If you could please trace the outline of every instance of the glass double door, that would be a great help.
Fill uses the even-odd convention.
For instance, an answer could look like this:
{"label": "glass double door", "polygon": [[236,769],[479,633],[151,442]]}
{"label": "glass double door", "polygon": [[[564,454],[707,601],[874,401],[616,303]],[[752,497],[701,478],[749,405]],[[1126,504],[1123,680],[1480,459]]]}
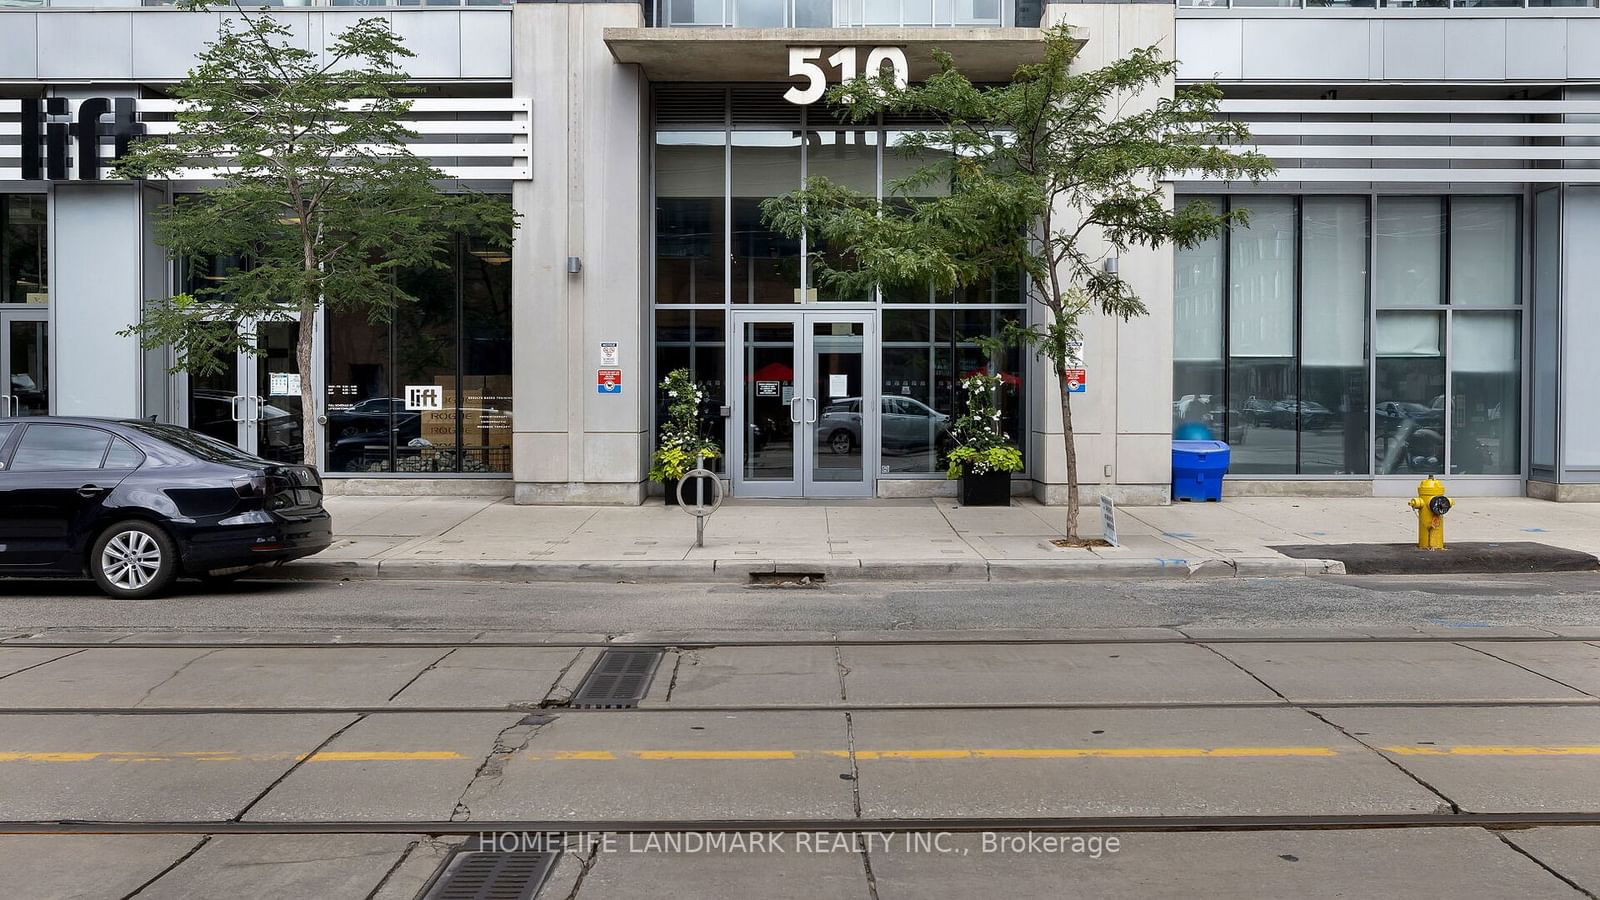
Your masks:
{"label": "glass double door", "polygon": [[[279,462],[301,463],[303,455],[301,386],[295,356],[300,324],[294,321],[276,321],[243,326],[257,352],[239,352],[224,358],[222,367],[213,373],[188,375],[187,426],[264,458]],[[228,323],[213,323],[216,328],[242,327]]]}
{"label": "glass double door", "polygon": [[47,310],[39,309],[10,310],[0,309],[0,369],[7,377],[0,393],[0,417],[49,415],[48,360],[48,331]]}
{"label": "glass double door", "polygon": [[878,425],[872,312],[737,312],[732,323],[736,340],[733,383],[735,388],[733,449],[730,455],[734,497],[869,497],[875,492],[872,474],[878,453]]}

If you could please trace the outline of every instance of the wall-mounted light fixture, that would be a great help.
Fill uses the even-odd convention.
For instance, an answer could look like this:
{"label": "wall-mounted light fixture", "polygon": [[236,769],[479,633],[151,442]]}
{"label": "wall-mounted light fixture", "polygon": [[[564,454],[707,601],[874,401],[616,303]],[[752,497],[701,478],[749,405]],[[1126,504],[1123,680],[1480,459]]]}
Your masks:
{"label": "wall-mounted light fixture", "polygon": [[567,257],[566,270],[569,275],[574,275],[580,273],[582,269],[582,262],[580,257],[576,256]]}

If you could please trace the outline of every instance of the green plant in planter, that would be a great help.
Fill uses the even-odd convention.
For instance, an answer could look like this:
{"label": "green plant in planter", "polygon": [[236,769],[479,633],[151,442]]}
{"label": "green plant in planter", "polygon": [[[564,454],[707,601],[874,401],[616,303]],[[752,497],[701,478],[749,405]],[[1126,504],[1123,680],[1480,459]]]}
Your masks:
{"label": "green plant in planter", "polygon": [[1022,455],[1001,428],[1001,414],[997,401],[1005,386],[1002,376],[993,374],[977,374],[962,379],[961,386],[966,393],[966,411],[952,426],[951,433],[957,445],[949,452],[947,478],[956,479],[965,474],[982,475],[994,472],[1013,472],[1023,469]]}
{"label": "green plant in planter", "polygon": [[685,474],[696,467],[698,458],[711,459],[720,456],[720,449],[714,441],[701,435],[698,414],[704,393],[694,381],[688,369],[680,368],[669,372],[659,385],[669,400],[667,420],[661,427],[657,449],[653,455],[649,476],[652,480],[665,482],[681,480]]}

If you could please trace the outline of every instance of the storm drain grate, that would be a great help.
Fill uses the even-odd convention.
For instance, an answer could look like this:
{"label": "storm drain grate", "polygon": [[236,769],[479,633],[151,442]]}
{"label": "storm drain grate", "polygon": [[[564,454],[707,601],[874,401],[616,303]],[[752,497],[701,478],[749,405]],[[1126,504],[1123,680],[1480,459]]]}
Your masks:
{"label": "storm drain grate", "polygon": [[425,895],[423,900],[533,900],[549,877],[559,854],[554,851],[457,851],[446,863]]}
{"label": "storm drain grate", "polygon": [[604,649],[575,692],[569,705],[574,708],[603,709],[622,709],[635,708],[648,690],[665,651],[658,648]]}

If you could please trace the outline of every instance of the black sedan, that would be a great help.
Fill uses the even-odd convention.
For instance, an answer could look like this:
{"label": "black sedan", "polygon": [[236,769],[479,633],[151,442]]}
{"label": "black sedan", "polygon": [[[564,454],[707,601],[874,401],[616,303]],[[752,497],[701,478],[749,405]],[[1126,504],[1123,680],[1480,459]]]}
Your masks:
{"label": "black sedan", "polygon": [[110,597],[147,598],[167,590],[178,576],[222,582],[263,564],[279,563],[319,552],[332,542],[331,517],[323,507],[321,479],[312,467],[272,463],[190,429],[147,421],[52,417],[0,419],[0,575],[81,577],[87,572]]}

